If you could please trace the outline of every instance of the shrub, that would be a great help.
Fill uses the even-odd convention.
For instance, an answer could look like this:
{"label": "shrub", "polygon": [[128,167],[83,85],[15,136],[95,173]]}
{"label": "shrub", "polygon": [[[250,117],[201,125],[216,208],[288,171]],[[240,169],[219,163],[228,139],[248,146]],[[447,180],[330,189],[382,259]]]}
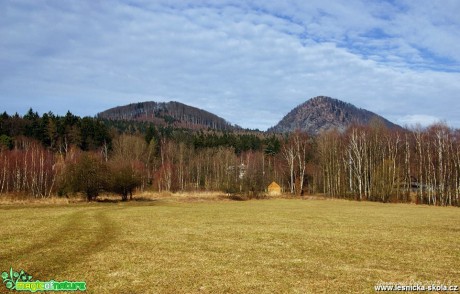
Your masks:
{"label": "shrub", "polygon": [[132,193],[135,189],[141,185],[141,177],[132,166],[129,162],[113,162],[110,166],[110,176],[108,182],[108,190],[121,195],[123,201],[128,200],[128,193],[130,196],[132,199]]}
{"label": "shrub", "polygon": [[65,168],[61,190],[73,192],[81,192],[85,194],[88,201],[95,200],[99,194],[107,185],[108,180],[107,175],[108,169],[106,164],[98,156],[88,153],[83,153],[81,157],[74,163],[71,163]]}

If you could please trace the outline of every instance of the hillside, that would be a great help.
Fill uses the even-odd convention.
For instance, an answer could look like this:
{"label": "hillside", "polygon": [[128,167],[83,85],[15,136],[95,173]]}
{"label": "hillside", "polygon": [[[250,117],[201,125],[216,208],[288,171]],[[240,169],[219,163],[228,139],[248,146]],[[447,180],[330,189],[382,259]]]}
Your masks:
{"label": "hillside", "polygon": [[135,103],[123,106],[114,107],[97,114],[97,118],[112,120],[141,121],[145,121],[152,122],[159,125],[172,125],[179,128],[200,129],[229,130],[238,128],[232,125],[222,118],[216,115],[201,109],[177,102],[147,102]]}
{"label": "hillside", "polygon": [[305,131],[311,134],[318,134],[324,131],[335,129],[343,131],[352,124],[367,125],[373,120],[377,119],[382,121],[388,128],[401,128],[382,117],[374,113],[367,110],[358,108],[352,104],[344,102],[340,100],[324,96],[319,96],[311,99],[296,107],[292,110],[276,125],[268,130],[268,132],[284,133],[299,130]]}

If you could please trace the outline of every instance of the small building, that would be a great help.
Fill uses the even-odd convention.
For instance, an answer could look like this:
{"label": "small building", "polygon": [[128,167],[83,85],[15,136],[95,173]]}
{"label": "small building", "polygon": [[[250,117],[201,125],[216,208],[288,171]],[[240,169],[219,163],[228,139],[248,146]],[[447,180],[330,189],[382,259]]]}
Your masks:
{"label": "small building", "polygon": [[267,190],[269,196],[276,196],[281,195],[281,188],[277,183],[273,181],[268,187]]}

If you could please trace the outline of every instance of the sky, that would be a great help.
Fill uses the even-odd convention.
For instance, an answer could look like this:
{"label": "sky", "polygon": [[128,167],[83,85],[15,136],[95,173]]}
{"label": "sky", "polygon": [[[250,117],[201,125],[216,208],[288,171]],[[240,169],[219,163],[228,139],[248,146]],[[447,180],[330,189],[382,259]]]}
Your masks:
{"label": "sky", "polygon": [[24,115],[30,107],[41,114],[49,111],[62,115],[68,111],[81,116],[93,116],[107,108],[145,101],[177,101],[209,111],[245,128],[265,130],[274,125],[293,108],[315,96],[330,96],[369,110],[403,126],[426,125],[439,121],[460,129],[460,0],[381,1],[267,0],[240,1],[234,0],[155,0],[95,1],[0,0],[0,111]]}

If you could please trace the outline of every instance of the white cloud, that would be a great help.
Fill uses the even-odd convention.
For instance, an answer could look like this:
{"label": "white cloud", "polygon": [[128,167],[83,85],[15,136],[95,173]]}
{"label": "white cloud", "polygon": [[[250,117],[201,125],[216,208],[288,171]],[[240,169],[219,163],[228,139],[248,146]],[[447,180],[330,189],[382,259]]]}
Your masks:
{"label": "white cloud", "polygon": [[441,122],[442,120],[437,117],[432,116],[428,115],[419,114],[415,114],[413,115],[407,115],[400,117],[396,119],[396,122],[401,125],[411,127],[419,125],[423,127],[425,127],[435,123]]}

